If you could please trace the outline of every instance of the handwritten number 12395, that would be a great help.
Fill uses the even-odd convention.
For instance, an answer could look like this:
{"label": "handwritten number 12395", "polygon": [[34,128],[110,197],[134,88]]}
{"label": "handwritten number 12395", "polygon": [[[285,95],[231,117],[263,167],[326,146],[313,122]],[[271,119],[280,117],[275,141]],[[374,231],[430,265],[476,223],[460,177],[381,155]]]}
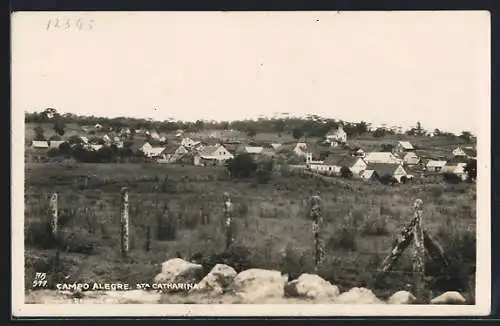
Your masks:
{"label": "handwritten number 12395", "polygon": [[76,29],[81,31],[88,30],[93,30],[93,19],[84,19],[80,18],[76,19],[66,18],[68,19],[62,19],[56,18],[54,19],[49,19],[46,26],[46,30],[55,29],[61,29],[65,30]]}

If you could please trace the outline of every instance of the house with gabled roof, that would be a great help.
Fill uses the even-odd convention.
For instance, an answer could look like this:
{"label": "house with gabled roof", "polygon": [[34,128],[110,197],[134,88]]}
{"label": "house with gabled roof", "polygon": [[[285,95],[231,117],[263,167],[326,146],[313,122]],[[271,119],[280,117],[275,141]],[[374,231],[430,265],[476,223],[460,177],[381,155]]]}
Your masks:
{"label": "house with gabled roof", "polygon": [[390,176],[390,177],[394,178],[397,182],[401,182],[402,177],[407,177],[408,174],[401,164],[381,163],[371,163],[367,165],[366,170],[373,170],[376,175],[379,179]]}
{"label": "house with gabled roof", "polygon": [[443,160],[428,160],[425,166],[425,170],[431,172],[439,172],[447,163],[447,161]]}
{"label": "house with gabled roof", "polygon": [[202,165],[213,165],[222,164],[228,160],[234,158],[234,155],[227,150],[224,146],[220,144],[212,145],[207,146],[200,151],[196,156],[195,161]]}
{"label": "house with gabled roof", "polygon": [[325,135],[325,142],[329,144],[332,147],[336,147],[341,144],[345,144],[347,141],[347,135],[343,128],[343,124],[340,124],[336,130],[333,130],[329,132]]}
{"label": "house with gabled roof", "polygon": [[467,147],[457,146],[452,152],[453,156],[457,157],[458,158],[465,158],[469,159],[470,158],[476,158],[477,156],[477,151],[472,147]]}
{"label": "house with gabled roof", "polygon": [[394,164],[401,164],[402,160],[396,157],[393,153],[389,152],[370,152],[365,155],[364,159],[366,163],[370,164],[371,163],[375,163]]}
{"label": "house with gabled roof", "polygon": [[163,150],[160,156],[162,157],[157,161],[160,163],[174,163],[180,159],[181,157],[189,152],[188,150],[185,146],[181,145],[172,145],[174,146],[169,146]]}
{"label": "house with gabled roof", "polygon": [[467,165],[466,163],[448,163],[444,166],[443,166],[439,172],[442,174],[452,174],[456,175],[465,181],[467,178],[467,173],[465,169]]}
{"label": "house with gabled roof", "polygon": [[414,147],[410,142],[406,141],[398,141],[396,145],[393,147],[393,151],[395,154],[404,155],[404,153],[408,152],[413,151],[416,149]]}
{"label": "house with gabled roof", "polygon": [[307,153],[311,152],[311,146],[308,144],[304,142],[298,142],[293,149],[293,151],[297,156],[302,157],[306,157]]}
{"label": "house with gabled roof", "polygon": [[65,142],[61,140],[50,140],[49,143],[49,148],[52,149],[59,149],[59,146],[63,143]]}
{"label": "house with gabled roof", "polygon": [[49,147],[49,143],[46,141],[38,141],[34,140],[33,142],[32,140],[32,148],[39,149],[48,149]]}
{"label": "house with gabled roof", "polygon": [[419,164],[421,160],[419,156],[414,152],[407,152],[403,154],[403,161],[404,165],[409,166],[415,166]]}

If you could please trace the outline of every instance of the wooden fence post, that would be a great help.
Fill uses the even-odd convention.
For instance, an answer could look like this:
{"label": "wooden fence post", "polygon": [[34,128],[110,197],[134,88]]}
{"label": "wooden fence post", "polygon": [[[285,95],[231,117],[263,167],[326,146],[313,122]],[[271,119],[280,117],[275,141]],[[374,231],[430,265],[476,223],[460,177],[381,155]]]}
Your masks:
{"label": "wooden fence post", "polygon": [[415,288],[414,293],[418,301],[424,302],[425,276],[425,263],[424,261],[425,257],[424,236],[422,224],[422,210],[423,202],[421,199],[417,199],[414,204],[414,217],[416,221],[413,231],[414,244],[413,261],[413,272],[414,286]]}
{"label": "wooden fence post", "polygon": [[148,252],[150,251],[151,241],[151,228],[148,224],[148,226],[146,226],[146,247],[145,245],[146,252]]}
{"label": "wooden fence post", "polygon": [[123,257],[128,257],[129,251],[129,190],[126,186],[121,189],[121,202],[122,200],[121,207],[121,249]]}
{"label": "wooden fence post", "polygon": [[53,193],[50,198],[49,204],[50,208],[51,219],[50,222],[50,227],[52,234],[53,237],[56,238],[58,227],[58,195],[57,193]]}
{"label": "wooden fence post", "polygon": [[318,268],[322,261],[324,256],[324,250],[321,237],[321,232],[323,221],[321,211],[321,205],[320,207],[321,201],[319,195],[315,195],[311,197],[311,208],[310,215],[312,219],[312,230],[314,239],[315,259],[315,272],[317,274]]}
{"label": "wooden fence post", "polygon": [[231,200],[228,193],[226,191],[224,194],[224,215],[225,219],[226,235],[226,246],[225,250],[227,251],[227,250],[231,245],[233,243],[232,220],[230,212],[231,208]]}

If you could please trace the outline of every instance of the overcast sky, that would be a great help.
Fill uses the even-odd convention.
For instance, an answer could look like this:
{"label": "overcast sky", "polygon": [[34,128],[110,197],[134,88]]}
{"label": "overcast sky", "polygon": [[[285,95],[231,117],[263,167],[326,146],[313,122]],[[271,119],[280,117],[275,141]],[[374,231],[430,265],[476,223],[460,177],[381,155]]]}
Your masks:
{"label": "overcast sky", "polygon": [[[485,90],[489,87],[489,15],[485,12],[454,12],[265,12],[101,13],[20,13],[13,16],[13,110],[33,111],[53,106],[60,112],[113,117],[126,116],[165,120],[169,118],[192,120],[201,119],[228,120],[271,116],[279,111],[293,115],[316,114],[332,118],[408,127],[420,121],[425,129],[439,128],[453,132],[468,130],[476,134],[478,111],[489,112],[484,103]],[[69,30],[46,28],[49,19],[59,17],[62,26],[65,18],[73,19]],[[92,29],[79,31],[74,24],[79,17],[85,27],[91,24]]]}

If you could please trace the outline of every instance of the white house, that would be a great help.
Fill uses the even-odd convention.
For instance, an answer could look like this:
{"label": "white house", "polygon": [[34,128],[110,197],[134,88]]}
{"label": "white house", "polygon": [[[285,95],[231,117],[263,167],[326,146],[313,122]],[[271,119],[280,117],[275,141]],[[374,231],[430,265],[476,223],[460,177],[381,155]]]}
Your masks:
{"label": "white house", "polygon": [[452,152],[452,154],[456,157],[462,157],[471,158],[475,158],[477,155],[476,151],[471,147],[465,147],[457,146]]}
{"label": "white house", "polygon": [[420,157],[414,152],[408,152],[404,154],[403,159],[403,163],[408,166],[414,166],[420,163]]}
{"label": "white house", "polygon": [[434,172],[438,172],[445,166],[447,162],[444,160],[430,160],[426,163],[425,168],[428,171]]}
{"label": "white house", "polygon": [[467,180],[467,172],[465,171],[466,163],[458,163],[454,164],[447,164],[441,168],[440,173],[444,174],[445,173],[449,173],[454,174],[458,176],[463,180]]}
{"label": "white house", "polygon": [[245,145],[244,150],[245,153],[257,155],[262,153],[264,149],[262,146],[246,146]]}
{"label": "white house", "polygon": [[48,149],[49,147],[49,143],[46,141],[32,141],[32,148],[41,149]]}
{"label": "white house", "polygon": [[199,164],[206,164],[210,165],[221,164],[230,159],[234,158],[234,155],[229,152],[223,145],[217,144],[211,146],[207,146],[200,151],[195,160],[195,162],[199,162]]}
{"label": "white house", "polygon": [[339,145],[340,144],[345,144],[347,141],[347,135],[345,131],[344,130],[342,125],[339,125],[338,129],[328,133],[325,136],[325,142],[326,142],[330,144],[330,146],[335,147]]}
{"label": "white house", "polygon": [[179,146],[175,146],[167,147],[161,154],[161,159],[158,160],[159,163],[173,163],[180,159],[183,155],[188,153],[188,149],[185,146],[181,145],[177,145]]}
{"label": "white house", "polygon": [[395,145],[393,149],[394,153],[401,154],[405,153],[406,152],[414,151],[415,149],[413,145],[410,142],[406,141],[398,141],[396,145]]}
{"label": "white house", "polygon": [[188,137],[186,137],[181,140],[181,145],[187,148],[192,148],[196,146],[196,145],[200,143],[199,141],[196,141]]}
{"label": "white house", "polygon": [[366,162],[361,158],[357,157],[353,157],[348,155],[337,157],[331,155],[326,157],[324,161],[320,162],[310,162],[306,165],[313,171],[323,172],[330,175],[340,175],[342,168],[348,168],[352,172],[353,176],[359,176],[363,170],[365,170],[367,166]]}
{"label": "white house", "polygon": [[394,156],[394,154],[390,152],[370,152],[365,155],[364,159],[366,163],[377,163],[396,164],[401,164],[402,160]]}
{"label": "white house", "polygon": [[392,177],[400,183],[403,177],[407,177],[408,175],[406,171],[401,164],[385,163],[372,163],[367,166],[366,170],[373,170],[378,178],[382,178],[388,176]]}
{"label": "white house", "polygon": [[59,146],[63,143],[65,142],[61,140],[52,140],[50,141],[49,142],[49,147],[52,149],[59,149]]}
{"label": "white house", "polygon": [[300,157],[305,157],[308,155],[306,154],[312,151],[310,151],[310,147],[307,143],[303,142],[298,142],[295,147],[294,146],[293,152]]}

